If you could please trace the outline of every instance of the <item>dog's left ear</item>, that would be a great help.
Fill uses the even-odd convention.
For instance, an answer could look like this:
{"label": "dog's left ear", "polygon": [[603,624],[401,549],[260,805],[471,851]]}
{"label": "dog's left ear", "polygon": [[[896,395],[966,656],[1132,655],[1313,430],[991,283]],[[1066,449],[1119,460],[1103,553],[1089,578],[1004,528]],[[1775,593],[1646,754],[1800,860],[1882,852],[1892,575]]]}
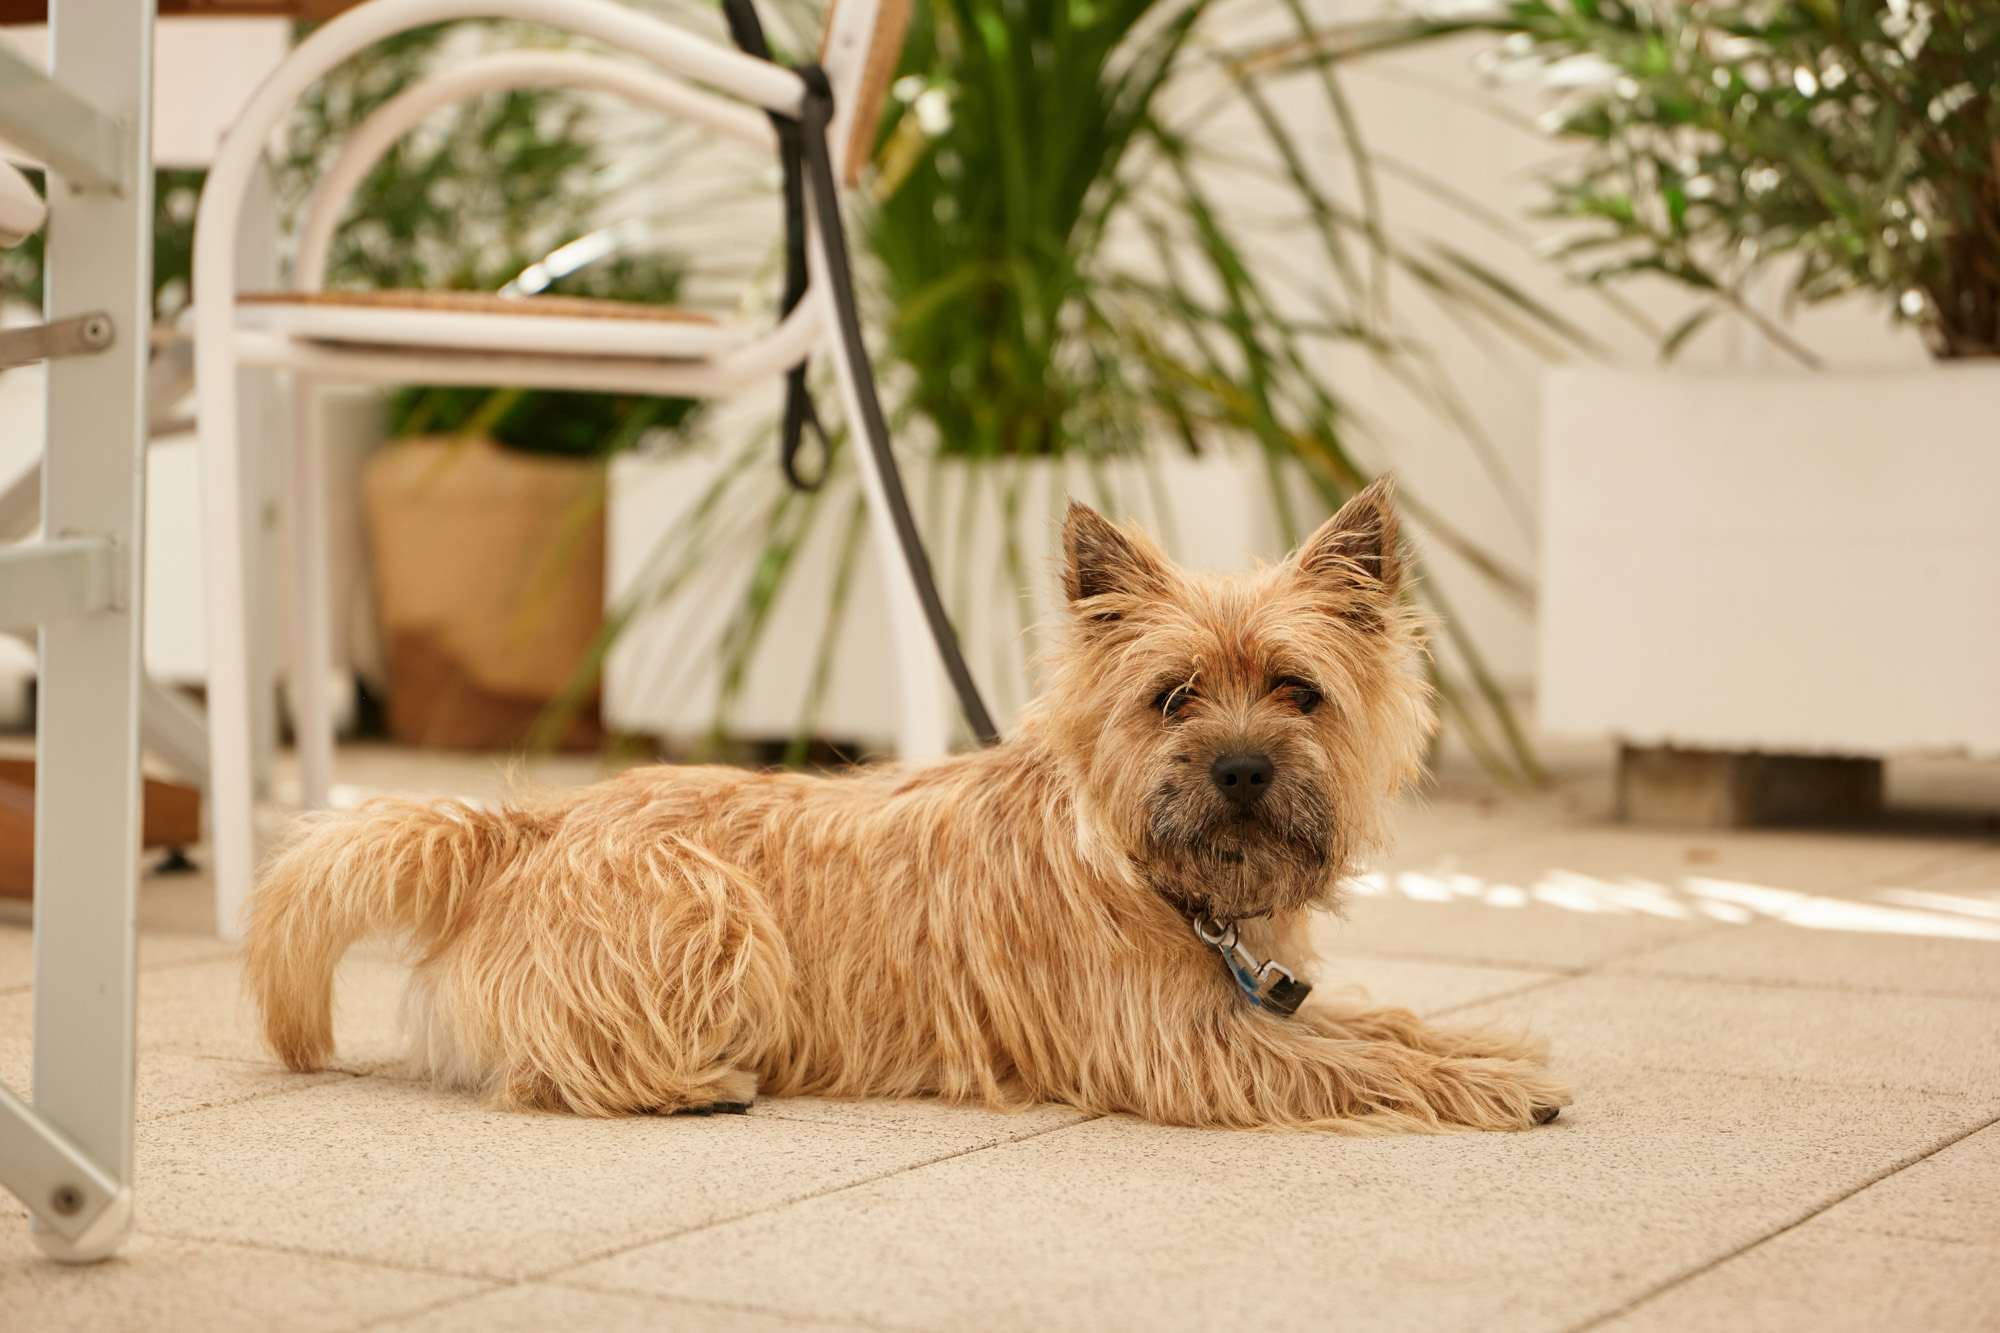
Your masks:
{"label": "dog's left ear", "polygon": [[[1357,599],[1357,611],[1373,600],[1393,601],[1400,591],[1402,576],[1399,524],[1391,504],[1392,480],[1385,474],[1354,496],[1299,549],[1292,562],[1299,577],[1331,588]],[[1369,614],[1352,618],[1379,623],[1379,618]]]}

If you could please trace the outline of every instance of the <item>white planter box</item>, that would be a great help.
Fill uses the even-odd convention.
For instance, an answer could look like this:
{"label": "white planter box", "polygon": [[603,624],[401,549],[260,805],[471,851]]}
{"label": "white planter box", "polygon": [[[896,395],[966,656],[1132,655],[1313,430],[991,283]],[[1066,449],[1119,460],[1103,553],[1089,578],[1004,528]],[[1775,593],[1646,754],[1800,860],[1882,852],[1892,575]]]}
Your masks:
{"label": "white planter box", "polygon": [[1949,749],[2000,755],[2000,365],[1966,364],[1881,373],[1719,375],[1580,369],[1551,374],[1544,397],[1540,718],[1551,734],[1723,750],[1870,755]]}
{"label": "white planter box", "polygon": [[[1231,569],[1282,557],[1286,544],[1264,462],[1256,456],[1171,456],[1146,464],[1037,461],[976,468],[955,462],[911,469],[904,478],[932,552],[938,583],[995,720],[1005,731],[1033,690],[1032,659],[1042,643],[1036,630],[1056,609],[1061,513],[1069,493],[1118,518],[1134,517],[1191,568]],[[730,507],[736,519],[718,530],[691,578],[624,631],[606,664],[603,715],[611,729],[683,738],[704,734],[715,718],[727,628],[746,603],[763,527],[761,517],[781,488],[774,463],[762,458]],[[800,725],[826,620],[836,559],[857,492],[851,480],[832,484],[771,616],[729,721],[733,734],[754,739],[789,739]],[[879,749],[892,749],[897,729],[897,684],[879,564],[865,531],[816,734]],[[722,472],[722,460],[705,452],[662,457],[628,456],[615,459],[610,476],[608,597],[614,610]],[[1327,513],[1302,482],[1288,487],[1297,533],[1307,534]],[[1028,592],[1020,597],[1001,537],[1010,525]]]}

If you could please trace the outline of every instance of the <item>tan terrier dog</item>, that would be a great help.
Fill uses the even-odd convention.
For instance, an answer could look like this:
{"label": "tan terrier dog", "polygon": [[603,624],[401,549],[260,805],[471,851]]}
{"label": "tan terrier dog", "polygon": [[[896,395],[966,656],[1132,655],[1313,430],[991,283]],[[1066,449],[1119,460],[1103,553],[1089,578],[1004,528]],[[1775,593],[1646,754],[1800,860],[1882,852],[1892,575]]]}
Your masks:
{"label": "tan terrier dog", "polygon": [[704,767],[644,767],[585,790],[523,797],[494,812],[451,801],[384,800],[317,822],[271,865],[253,901],[245,970],[275,1049],[294,1070],[314,1070],[330,1057],[333,968],[350,944],[371,933],[399,937],[418,951],[409,998],[419,1061],[432,1076],[506,1107],[595,1115],[743,1109],[755,1094],[885,1098],[928,1094],[1009,1109],[1043,1101],[1183,1126],[1516,1130],[1551,1118],[1570,1097],[1530,1041],[1484,1030],[1429,1027],[1407,1011],[1302,997],[1311,971],[1308,912],[1340,907],[1340,882],[1383,842],[1386,812],[1434,725],[1400,585],[1397,525],[1381,481],[1363,491],[1282,566],[1230,577],[1177,570],[1149,540],[1072,503],[1064,527],[1068,616],[1047,686],[1009,743],[912,771],[881,766],[834,778]]}

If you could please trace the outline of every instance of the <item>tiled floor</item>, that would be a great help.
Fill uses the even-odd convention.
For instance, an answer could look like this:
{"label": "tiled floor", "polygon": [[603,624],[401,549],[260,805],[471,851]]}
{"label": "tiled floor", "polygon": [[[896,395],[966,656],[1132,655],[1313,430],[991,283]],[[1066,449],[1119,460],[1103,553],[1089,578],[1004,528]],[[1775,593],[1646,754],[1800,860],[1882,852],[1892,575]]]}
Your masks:
{"label": "tiled floor", "polygon": [[[2000,801],[1994,773],[1965,768],[1907,788],[1948,808],[1867,831],[1696,833],[1621,828],[1605,821],[1603,769],[1583,765],[1550,794],[1515,797],[1470,780],[1447,785],[1407,811],[1402,849],[1321,937],[1338,979],[1431,1014],[1524,1023],[1549,1036],[1579,1099],[1553,1126],[1523,1134],[1363,1139],[1173,1130],[1049,1109],[1013,1116],[913,1103],[761,1102],[747,1118],[604,1121],[498,1114],[396,1077],[398,968],[382,954],[357,954],[342,971],[339,1069],[302,1078],[268,1061],[239,1002],[233,952],[212,941],[201,881],[150,879],[143,893],[138,1234],[113,1262],[64,1270],[41,1261],[11,1200],[0,1201],[0,1329],[23,1329],[773,1330],[838,1328],[1544,1330],[1994,1330],[2000,1319],[2000,830],[1968,808]],[[374,751],[344,757],[353,786],[496,794],[501,780],[486,766]],[[28,1078],[29,931],[0,925],[0,1077],[22,1089]],[[539,775],[560,783],[590,776],[574,763]]]}

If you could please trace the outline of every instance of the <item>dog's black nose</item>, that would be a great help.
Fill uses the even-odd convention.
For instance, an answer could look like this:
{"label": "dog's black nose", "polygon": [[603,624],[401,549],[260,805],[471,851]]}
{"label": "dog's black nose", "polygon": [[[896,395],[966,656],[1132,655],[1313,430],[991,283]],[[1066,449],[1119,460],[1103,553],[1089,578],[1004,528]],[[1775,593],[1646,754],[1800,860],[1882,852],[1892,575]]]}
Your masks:
{"label": "dog's black nose", "polygon": [[1246,811],[1269,790],[1275,767],[1268,757],[1260,754],[1232,753],[1221,756],[1211,765],[1211,779],[1224,795],[1241,810]]}

